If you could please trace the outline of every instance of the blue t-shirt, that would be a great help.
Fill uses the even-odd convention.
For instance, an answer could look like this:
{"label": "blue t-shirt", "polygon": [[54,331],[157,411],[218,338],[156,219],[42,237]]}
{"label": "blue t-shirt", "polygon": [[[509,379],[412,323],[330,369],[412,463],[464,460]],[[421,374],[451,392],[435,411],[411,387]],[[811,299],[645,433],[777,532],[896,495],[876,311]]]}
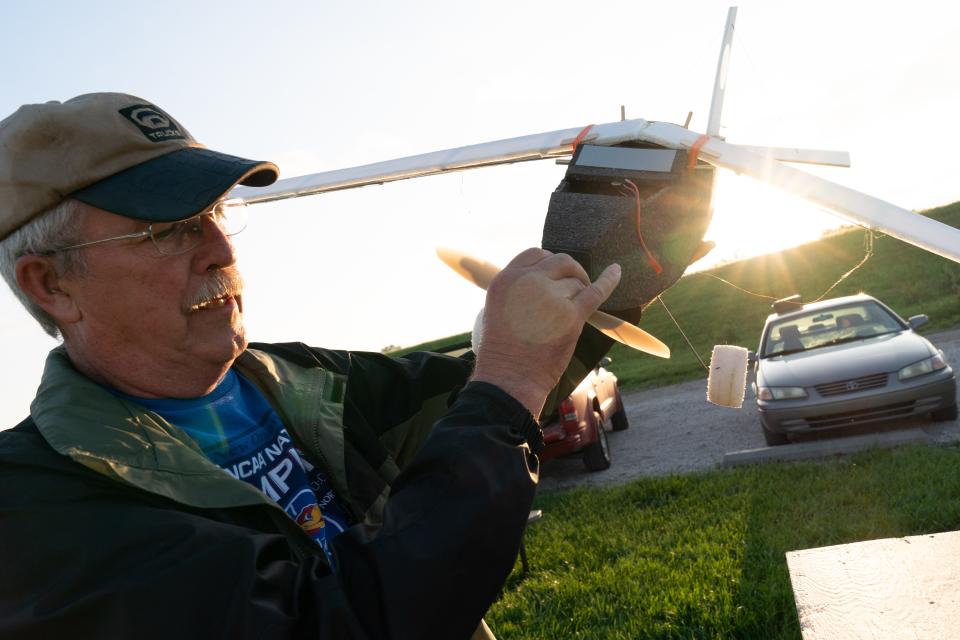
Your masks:
{"label": "blue t-shirt", "polygon": [[348,526],[349,517],[323,472],[309,463],[293,445],[290,437],[279,417],[255,386],[230,369],[216,389],[206,396],[190,399],[144,399],[113,392],[155,412],[190,435],[210,459],[233,476],[255,486],[274,501],[322,547],[332,565],[334,561],[328,545],[331,540]]}

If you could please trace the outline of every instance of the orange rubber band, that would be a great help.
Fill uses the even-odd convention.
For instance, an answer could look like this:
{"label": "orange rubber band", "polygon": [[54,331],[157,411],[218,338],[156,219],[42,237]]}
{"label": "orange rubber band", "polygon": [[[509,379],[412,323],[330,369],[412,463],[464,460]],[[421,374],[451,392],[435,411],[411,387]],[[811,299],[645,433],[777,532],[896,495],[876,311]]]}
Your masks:
{"label": "orange rubber band", "polygon": [[700,150],[706,142],[710,140],[710,135],[701,135],[692,146],[688,158],[688,169],[692,169],[696,166]]}
{"label": "orange rubber band", "polygon": [[571,152],[574,153],[576,152],[577,148],[583,141],[586,136],[593,127],[595,125],[591,124],[583,128],[573,141],[571,145]]}

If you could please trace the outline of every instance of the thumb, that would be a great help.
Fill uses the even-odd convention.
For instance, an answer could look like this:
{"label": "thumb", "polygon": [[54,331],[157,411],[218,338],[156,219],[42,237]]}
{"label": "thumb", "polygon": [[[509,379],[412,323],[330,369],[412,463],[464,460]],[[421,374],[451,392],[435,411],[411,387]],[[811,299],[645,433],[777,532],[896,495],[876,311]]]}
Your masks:
{"label": "thumb", "polygon": [[577,294],[574,299],[575,304],[588,315],[597,309],[612,293],[621,279],[621,268],[619,264],[615,263],[607,267],[596,280]]}

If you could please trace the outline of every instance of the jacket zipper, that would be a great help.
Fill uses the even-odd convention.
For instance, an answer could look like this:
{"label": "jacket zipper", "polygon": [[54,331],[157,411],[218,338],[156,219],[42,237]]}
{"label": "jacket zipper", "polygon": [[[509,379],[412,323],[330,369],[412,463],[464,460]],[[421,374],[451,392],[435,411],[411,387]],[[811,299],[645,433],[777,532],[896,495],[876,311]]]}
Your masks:
{"label": "jacket zipper", "polygon": [[345,487],[336,486],[339,484],[337,477],[331,471],[330,465],[320,446],[319,429],[319,422],[312,422],[313,446],[313,451],[319,459],[312,462],[319,462],[319,465],[334,489],[340,499],[340,503],[344,506],[349,513],[354,523],[359,523],[360,519],[352,503],[352,500],[348,499],[348,493]]}

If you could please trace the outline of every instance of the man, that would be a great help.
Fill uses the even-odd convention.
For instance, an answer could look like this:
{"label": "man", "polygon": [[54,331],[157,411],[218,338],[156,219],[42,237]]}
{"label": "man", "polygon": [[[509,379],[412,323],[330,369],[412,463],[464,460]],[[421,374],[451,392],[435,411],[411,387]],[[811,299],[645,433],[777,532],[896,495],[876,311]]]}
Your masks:
{"label": "man", "polygon": [[0,637],[279,638],[468,638],[512,568],[537,480],[535,451],[542,442],[536,416],[580,379],[610,344],[598,333],[583,330],[584,321],[616,287],[620,269],[614,265],[593,283],[571,258],[533,249],[520,253],[494,281],[487,295],[484,338],[474,362],[426,353],[395,360],[379,354],[336,352],[294,344],[246,344],[241,285],[230,235],[243,227],[226,195],[237,184],[264,186],[276,180],[277,167],[206,150],[170,115],[138,97],[104,93],[22,108],[0,123],[0,265],[10,286],[47,331],[64,339],[50,354],[29,418],[0,437]]}

